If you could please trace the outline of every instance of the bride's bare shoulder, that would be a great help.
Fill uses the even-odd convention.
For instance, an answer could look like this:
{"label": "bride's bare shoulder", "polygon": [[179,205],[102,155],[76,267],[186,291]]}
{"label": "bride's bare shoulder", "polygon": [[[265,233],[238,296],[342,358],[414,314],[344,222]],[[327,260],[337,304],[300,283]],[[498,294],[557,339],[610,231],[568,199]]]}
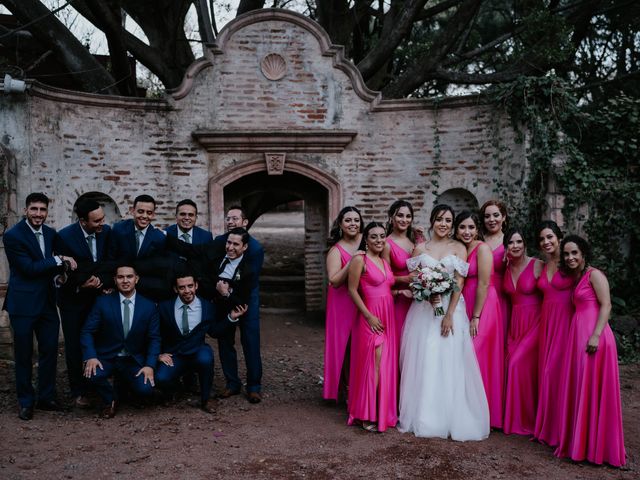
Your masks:
{"label": "bride's bare shoulder", "polygon": [[413,257],[426,253],[426,242],[421,242],[415,246],[412,252]]}

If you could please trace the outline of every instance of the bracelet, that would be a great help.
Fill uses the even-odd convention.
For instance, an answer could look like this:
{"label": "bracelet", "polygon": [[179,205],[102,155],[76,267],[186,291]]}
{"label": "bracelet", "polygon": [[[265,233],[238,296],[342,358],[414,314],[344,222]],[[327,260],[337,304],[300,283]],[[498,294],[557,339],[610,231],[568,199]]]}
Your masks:
{"label": "bracelet", "polygon": [[472,321],[474,319],[478,319],[481,317],[479,316],[475,316],[475,315],[471,317]]}

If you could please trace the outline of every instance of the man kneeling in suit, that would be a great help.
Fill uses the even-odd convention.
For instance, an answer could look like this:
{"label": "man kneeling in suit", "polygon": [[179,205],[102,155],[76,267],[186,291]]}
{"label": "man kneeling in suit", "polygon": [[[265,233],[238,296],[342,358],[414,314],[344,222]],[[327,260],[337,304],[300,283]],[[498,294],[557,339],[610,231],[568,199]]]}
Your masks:
{"label": "man kneeling in suit", "polygon": [[117,394],[109,380],[112,375],[124,383],[140,396],[151,396],[154,383],[154,372],[161,345],[157,307],[153,302],[136,293],[136,285],[139,278],[133,266],[124,265],[117,267],[114,279],[117,291],[109,295],[98,297],[81,331],[80,339],[85,362],[84,375],[95,388],[103,403],[101,417],[108,418],[115,416],[117,404]]}
{"label": "man kneeling in suit", "polygon": [[174,390],[180,377],[189,371],[197,372],[201,393],[201,409],[208,413],[214,413],[213,406],[208,402],[213,381],[213,351],[205,341],[206,333],[216,338],[238,320],[247,310],[246,304],[235,307],[223,318],[216,319],[215,308],[212,303],[197,296],[198,284],[192,273],[177,273],[173,290],[178,294],[175,298],[161,303],[159,309],[162,346],[158,367],[155,377],[158,387],[166,391]]}

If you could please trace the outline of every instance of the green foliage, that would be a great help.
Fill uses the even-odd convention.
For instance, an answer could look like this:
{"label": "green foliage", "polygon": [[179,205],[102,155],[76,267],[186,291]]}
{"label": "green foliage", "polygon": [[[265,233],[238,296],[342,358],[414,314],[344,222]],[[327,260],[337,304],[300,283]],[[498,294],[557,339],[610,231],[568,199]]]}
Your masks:
{"label": "green foliage", "polygon": [[621,335],[617,333],[615,334],[618,348],[618,358],[621,363],[625,364],[636,363],[640,362],[640,331],[636,331],[628,335]]}
{"label": "green foliage", "polygon": [[520,225],[528,229],[529,238],[533,238],[535,225],[545,216],[547,209],[545,197],[551,177],[555,178],[565,199],[563,212],[568,228],[577,233],[584,233],[592,245],[594,255],[593,264],[606,272],[615,298],[614,311],[639,311],[640,299],[635,293],[640,273],[640,119],[640,99],[616,92],[615,96],[601,97],[590,103],[580,103],[570,84],[554,76],[540,78],[522,77],[514,82],[490,89],[488,95],[495,103],[508,112],[514,127],[527,147],[528,178],[520,191],[509,197],[504,190],[495,192],[508,201]]}

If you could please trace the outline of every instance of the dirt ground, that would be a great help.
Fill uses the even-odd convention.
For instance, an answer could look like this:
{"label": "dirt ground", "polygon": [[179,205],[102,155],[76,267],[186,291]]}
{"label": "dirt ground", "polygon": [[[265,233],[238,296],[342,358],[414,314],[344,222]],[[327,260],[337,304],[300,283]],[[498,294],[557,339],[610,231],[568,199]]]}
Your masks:
{"label": "dirt ground", "polygon": [[[95,409],[55,413],[36,411],[32,422],[18,420],[13,377],[13,364],[0,362],[0,479],[146,479],[279,478],[288,479],[379,478],[480,479],[542,478],[553,479],[640,479],[640,365],[621,366],[622,401],[628,462],[623,470],[554,458],[551,449],[524,437],[493,432],[486,441],[462,443],[438,439],[421,439],[391,429],[382,434],[374,434],[346,425],[345,405],[322,401],[323,324],[292,312],[272,310],[262,314],[262,346],[264,370],[262,404],[250,405],[242,395],[219,401],[215,416],[196,409],[197,397],[185,397],[172,406],[153,406],[141,410],[125,404],[113,420],[100,420]],[[63,355],[59,359],[59,393],[66,389]],[[216,363],[215,383],[218,389],[222,388],[220,368]]]}
{"label": "dirt ground", "polygon": [[[216,415],[205,414],[195,407],[197,398],[186,398],[171,407],[155,406],[140,410],[125,404],[113,420],[99,420],[95,409],[54,413],[36,411],[33,421],[25,422],[17,418],[12,365],[7,362],[0,364],[0,479],[55,479],[152,478],[156,479],[253,478],[427,478],[467,479],[516,478],[636,479],[640,477],[638,458],[640,447],[640,365],[620,367],[628,465],[623,469],[579,464],[555,458],[549,448],[519,436],[508,436],[493,431],[487,441],[462,443],[437,439],[419,439],[392,429],[383,434],[372,434],[346,424],[345,406],[325,403],[321,398],[323,327],[300,319],[268,314],[263,316],[264,402],[252,406],[241,396],[219,401]],[[64,388],[63,360],[60,356],[60,391]],[[221,371],[216,365],[216,385],[220,388]]]}

